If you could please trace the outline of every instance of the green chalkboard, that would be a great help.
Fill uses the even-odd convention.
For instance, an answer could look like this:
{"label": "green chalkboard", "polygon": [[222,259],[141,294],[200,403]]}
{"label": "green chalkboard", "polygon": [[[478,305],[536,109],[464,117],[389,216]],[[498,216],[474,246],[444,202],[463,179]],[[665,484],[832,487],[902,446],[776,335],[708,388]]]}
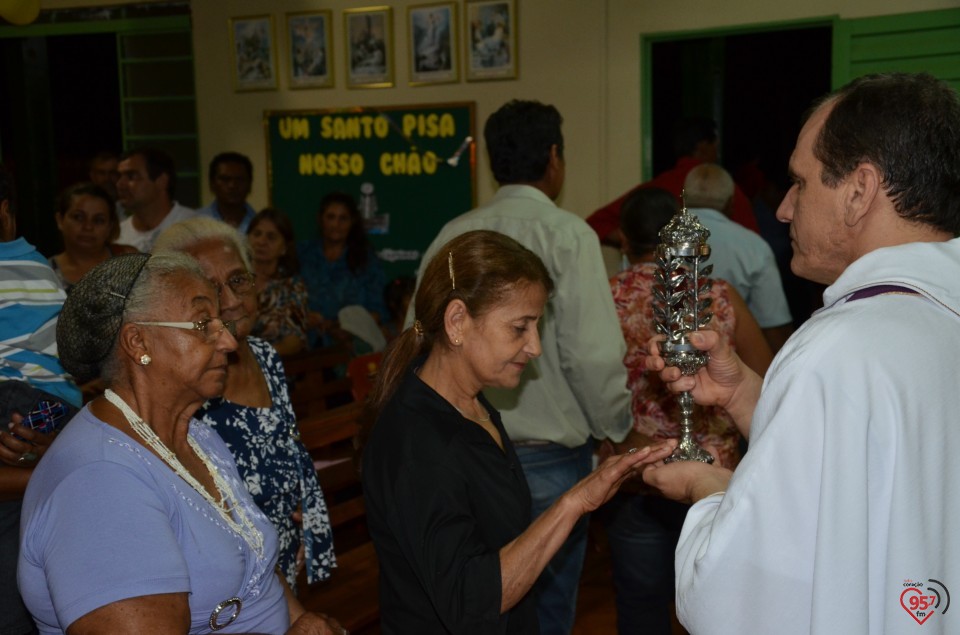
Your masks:
{"label": "green chalkboard", "polygon": [[346,191],[358,200],[371,241],[384,264],[387,278],[414,273],[426,248],[446,221],[476,206],[476,158],[475,129],[475,107],[473,102],[431,105],[374,107],[327,110],[265,111],[264,116],[268,161],[269,196],[271,204],[291,216],[298,240],[317,235],[316,216],[320,199],[332,190]]}

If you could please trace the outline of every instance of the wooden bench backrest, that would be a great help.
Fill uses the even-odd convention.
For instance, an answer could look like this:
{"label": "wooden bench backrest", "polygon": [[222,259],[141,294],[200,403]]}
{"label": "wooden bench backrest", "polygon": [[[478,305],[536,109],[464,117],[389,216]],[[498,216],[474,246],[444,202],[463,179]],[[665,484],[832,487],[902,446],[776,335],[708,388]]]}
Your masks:
{"label": "wooden bench backrest", "polygon": [[343,344],[283,357],[284,368],[288,383],[291,402],[297,416],[301,417],[318,413],[351,400],[352,382],[344,373],[351,358],[350,349]]}
{"label": "wooden bench backrest", "polygon": [[379,573],[377,557],[365,525],[365,509],[359,477],[355,438],[360,430],[366,411],[361,403],[354,402],[301,418],[298,422],[302,441],[313,457],[319,481],[328,505],[338,565],[333,571],[329,580],[308,587],[301,575],[299,596],[305,608],[334,615],[352,634],[379,623]]}

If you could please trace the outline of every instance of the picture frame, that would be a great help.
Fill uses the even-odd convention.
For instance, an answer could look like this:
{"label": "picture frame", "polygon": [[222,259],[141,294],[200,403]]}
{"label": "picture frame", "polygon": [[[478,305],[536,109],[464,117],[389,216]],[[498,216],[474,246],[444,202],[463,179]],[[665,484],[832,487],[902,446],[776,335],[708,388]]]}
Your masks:
{"label": "picture frame", "polygon": [[457,2],[440,2],[436,3],[409,6],[407,13],[407,25],[410,86],[418,86],[446,83],[453,83],[459,81],[459,61],[457,9]]}
{"label": "picture frame", "polygon": [[518,76],[517,15],[515,0],[479,0],[465,3],[465,28],[464,35],[466,56],[466,80],[471,81],[514,79]]}
{"label": "picture frame", "polygon": [[392,9],[386,6],[343,10],[347,74],[346,83],[348,88],[379,88],[392,87],[394,83],[393,32]]}
{"label": "picture frame", "polygon": [[319,10],[290,13],[286,13],[287,56],[288,62],[288,86],[292,89],[315,88],[329,88],[334,86],[334,65],[332,39],[332,10]]}
{"label": "picture frame", "polygon": [[276,43],[273,19],[270,14],[229,18],[232,69],[235,91],[275,90],[278,85],[276,55]]}

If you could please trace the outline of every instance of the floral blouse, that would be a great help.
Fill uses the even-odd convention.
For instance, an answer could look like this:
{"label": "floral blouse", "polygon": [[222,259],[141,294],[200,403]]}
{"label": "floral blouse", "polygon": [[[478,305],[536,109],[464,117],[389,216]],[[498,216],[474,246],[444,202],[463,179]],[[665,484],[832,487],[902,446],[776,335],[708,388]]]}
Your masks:
{"label": "floral blouse", "polygon": [[[302,541],[304,545],[307,576],[310,583],[328,578],[335,563],[330,522],[326,503],[318,483],[312,459],[300,440],[296,420],[289,398],[282,364],[274,349],[265,341],[249,336],[248,342],[268,384],[272,405],[266,408],[247,407],[219,398],[210,399],[194,416],[216,430],[226,443],[234,457],[246,487],[261,510],[269,517],[279,534],[279,565],[291,587],[295,588],[297,551]],[[298,509],[302,511],[302,531],[291,516]]]}
{"label": "floral blouse", "polygon": [[302,279],[298,277],[285,277],[270,280],[265,288],[259,293],[258,300],[259,315],[251,334],[274,344],[292,334],[298,336],[305,346],[307,342],[306,325],[308,311],[307,304],[307,289]]}
{"label": "floral blouse", "polygon": [[[624,361],[628,371],[628,386],[632,393],[632,412],[635,430],[648,436],[663,438],[677,438],[680,434],[680,409],[675,395],[664,387],[658,375],[645,370],[646,344],[656,334],[652,303],[656,265],[652,263],[639,263],[613,277],[610,282],[616,308],[627,347],[627,354]],[[739,432],[730,416],[722,408],[697,406],[693,415],[695,420],[694,437],[700,445],[711,445],[718,449],[722,466],[733,469],[739,461]],[[706,327],[720,333],[732,346],[736,323],[734,311],[729,299],[729,284],[723,280],[715,279],[710,294],[713,300],[710,310],[714,315]]]}

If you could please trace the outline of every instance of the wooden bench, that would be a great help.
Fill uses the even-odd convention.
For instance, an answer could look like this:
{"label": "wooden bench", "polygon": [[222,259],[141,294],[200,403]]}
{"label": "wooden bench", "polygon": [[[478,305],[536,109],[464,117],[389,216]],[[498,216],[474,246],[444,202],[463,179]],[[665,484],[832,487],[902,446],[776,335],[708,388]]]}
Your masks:
{"label": "wooden bench", "polygon": [[301,439],[313,458],[320,484],[327,502],[331,521],[337,564],[328,580],[308,586],[302,573],[298,584],[300,600],[306,608],[332,615],[352,633],[378,628],[379,620],[379,574],[377,558],[366,526],[365,509],[359,476],[355,438],[360,431],[365,411],[362,404],[354,402],[299,419]]}
{"label": "wooden bench", "polygon": [[285,356],[282,359],[287,380],[291,402],[295,412],[299,418],[319,413],[334,407],[347,403],[352,400],[352,382],[345,374],[346,368],[351,358],[351,350],[345,345],[337,345]]}

